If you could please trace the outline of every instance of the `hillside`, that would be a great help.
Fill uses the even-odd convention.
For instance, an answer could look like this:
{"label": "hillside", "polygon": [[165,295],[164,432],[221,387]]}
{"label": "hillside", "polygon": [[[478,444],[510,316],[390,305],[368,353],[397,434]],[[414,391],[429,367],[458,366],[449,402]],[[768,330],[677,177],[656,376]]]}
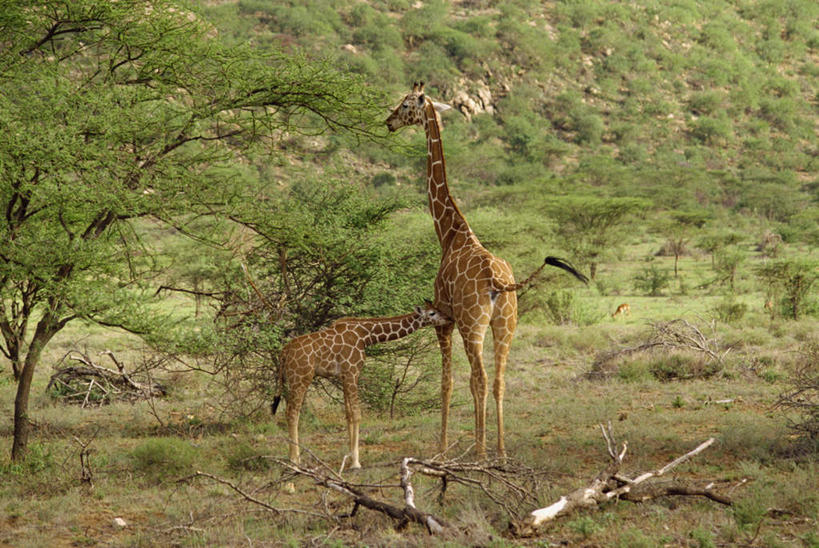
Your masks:
{"label": "hillside", "polygon": [[[675,2],[668,5],[651,2],[355,2],[351,1],[274,3],[245,0],[208,7],[208,13],[237,36],[246,28],[258,42],[280,43],[346,65],[372,86],[383,90],[387,103],[398,99],[412,81],[425,80],[431,95],[454,106],[462,115],[447,115],[446,139],[451,178],[470,186],[535,185],[560,193],[586,191],[605,196],[649,197],[657,209],[705,207],[711,211],[750,216],[775,227],[787,226],[785,237],[815,239],[817,185],[816,176],[816,110],[819,33],[813,24],[819,12],[814,2]],[[372,175],[397,169],[414,181],[415,169],[406,172],[407,159],[377,150],[363,150],[366,170]],[[557,175],[562,181],[558,189],[548,183]]]}

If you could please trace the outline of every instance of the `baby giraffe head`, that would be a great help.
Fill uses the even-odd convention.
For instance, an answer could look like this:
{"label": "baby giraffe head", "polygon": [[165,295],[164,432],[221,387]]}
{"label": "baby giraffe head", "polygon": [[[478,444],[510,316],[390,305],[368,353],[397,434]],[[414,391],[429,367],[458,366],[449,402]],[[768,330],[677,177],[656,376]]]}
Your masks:
{"label": "baby giraffe head", "polygon": [[425,108],[428,100],[437,112],[443,112],[450,109],[450,106],[432,101],[426,97],[423,90],[424,86],[424,82],[417,82],[413,84],[412,91],[405,96],[386,121],[386,125],[391,132],[409,125],[423,125],[426,117]]}
{"label": "baby giraffe head", "polygon": [[425,300],[424,306],[416,306],[414,311],[416,316],[421,321],[421,327],[431,326],[439,326],[446,325],[452,322],[452,320],[435,308],[431,302],[427,300]]}

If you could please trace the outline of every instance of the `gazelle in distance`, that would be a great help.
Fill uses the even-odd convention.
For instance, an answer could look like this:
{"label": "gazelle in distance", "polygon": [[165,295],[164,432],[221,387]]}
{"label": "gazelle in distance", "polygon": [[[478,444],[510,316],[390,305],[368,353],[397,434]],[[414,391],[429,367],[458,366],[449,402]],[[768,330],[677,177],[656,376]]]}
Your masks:
{"label": "gazelle in distance", "polygon": [[627,303],[621,303],[612,315],[612,319],[619,315],[621,316],[626,315],[630,315],[630,305]]}

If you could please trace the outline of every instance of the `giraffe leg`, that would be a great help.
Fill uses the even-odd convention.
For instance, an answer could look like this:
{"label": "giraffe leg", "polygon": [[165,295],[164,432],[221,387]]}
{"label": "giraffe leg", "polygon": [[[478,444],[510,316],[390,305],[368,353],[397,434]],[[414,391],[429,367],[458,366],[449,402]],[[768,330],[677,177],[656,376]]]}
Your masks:
{"label": "giraffe leg", "polygon": [[349,453],[351,460],[350,469],[361,469],[359,457],[359,433],[361,416],[360,409],[360,402],[357,387],[357,379],[345,376],[342,382],[343,386],[345,412],[347,425],[349,445]]}
{"label": "giraffe leg", "polygon": [[448,449],[448,436],[447,438],[449,409],[453,385],[452,362],[452,344],[451,340],[454,324],[443,325],[435,328],[442,356],[442,381],[441,396],[442,400],[441,413],[442,418],[441,425],[440,452],[443,453]]}
{"label": "giraffe leg", "polygon": [[290,440],[289,451],[289,459],[296,464],[300,463],[299,448],[299,422],[300,412],[309,384],[309,379],[305,384],[292,382],[288,384],[288,389],[286,415]]}
{"label": "giraffe leg", "polygon": [[506,457],[504,434],[504,426],[503,403],[505,388],[505,373],[507,360],[517,323],[516,306],[516,295],[512,293],[504,293],[498,297],[493,318],[491,324],[493,335],[495,370],[495,377],[493,389],[493,394],[496,402],[497,420],[498,455],[501,459]]}
{"label": "giraffe leg", "polygon": [[487,377],[483,362],[483,342],[487,325],[479,323],[470,330],[465,330],[461,332],[464,342],[465,351],[471,365],[470,386],[474,404],[476,447],[476,454],[479,459],[486,459],[486,410],[487,388]]}

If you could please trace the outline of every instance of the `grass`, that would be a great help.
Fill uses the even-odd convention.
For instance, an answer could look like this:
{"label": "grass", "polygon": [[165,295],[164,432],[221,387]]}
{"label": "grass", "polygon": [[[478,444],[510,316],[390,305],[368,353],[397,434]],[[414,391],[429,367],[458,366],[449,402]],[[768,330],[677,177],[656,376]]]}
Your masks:
{"label": "grass", "polygon": [[[679,477],[745,483],[729,492],[737,503],[731,508],[692,498],[665,498],[642,504],[620,503],[574,514],[558,522],[529,544],[559,543],[616,546],[711,546],[754,542],[786,546],[814,546],[819,507],[816,459],[791,454],[785,418],[771,407],[785,387],[796,350],[817,333],[817,320],[770,320],[761,306],[761,295],[746,292],[736,297],[750,306],[742,318],[731,323],[716,322],[714,336],[734,347],[720,368],[705,375],[692,356],[635,355],[619,362],[617,373],[592,381],[586,375],[599,351],[642,343],[652,322],[682,317],[707,328],[710,308],[722,297],[703,290],[647,298],[625,289],[628,274],[615,267],[607,275],[624,288],[619,295],[600,295],[596,288],[578,290],[576,298],[602,314],[593,325],[549,325],[535,311],[522,317],[508,367],[505,408],[507,449],[514,460],[541,471],[544,479],[534,494],[543,505],[586,483],[606,465],[605,449],[597,424],[612,419],[618,439],[629,441],[626,473],[658,468],[713,435],[718,443],[676,471]],[[78,325],[61,334],[36,374],[31,409],[36,424],[29,457],[22,465],[7,465],[11,438],[10,420],[0,432],[0,543],[18,546],[57,545],[232,545],[249,541],[261,544],[298,545],[310,538],[327,545],[367,544],[384,545],[438,542],[442,545],[518,546],[507,534],[509,516],[479,492],[451,484],[443,507],[436,502],[437,484],[428,478],[414,477],[418,506],[459,525],[458,532],[432,540],[417,526],[398,532],[387,518],[362,509],[350,520],[334,523],[311,513],[274,514],[245,500],[226,486],[205,479],[177,482],[197,469],[227,479],[275,507],[291,508],[322,503],[334,514],[351,510],[347,500],[297,479],[295,496],[279,488],[282,471],[266,457],[286,455],[284,416],[232,419],[214,405],[207,376],[174,374],[171,396],[155,402],[121,403],[86,409],[54,403],[43,393],[53,364],[80,339],[89,352],[111,347],[126,364],[141,357],[138,343],[124,335],[107,336]],[[402,456],[431,457],[436,451],[440,425],[437,409],[396,416],[365,409],[361,429],[363,470],[347,478],[364,483],[390,483]],[[302,442],[335,469],[347,450],[343,408],[313,392],[302,415]],[[456,334],[456,376],[449,435],[458,454],[472,443],[473,422],[467,362]],[[78,440],[89,443],[93,487],[81,482]],[[706,276],[705,261],[685,257],[682,272]],[[495,411],[491,396],[488,403],[488,448],[495,450]],[[632,315],[614,319],[608,314],[621,302],[630,302]],[[0,398],[11,403],[15,386],[3,374]],[[375,494],[401,504],[398,491]],[[492,364],[491,341],[487,341],[485,362]],[[116,516],[126,520],[127,527],[114,526]],[[638,262],[620,265],[637,271]]]}

